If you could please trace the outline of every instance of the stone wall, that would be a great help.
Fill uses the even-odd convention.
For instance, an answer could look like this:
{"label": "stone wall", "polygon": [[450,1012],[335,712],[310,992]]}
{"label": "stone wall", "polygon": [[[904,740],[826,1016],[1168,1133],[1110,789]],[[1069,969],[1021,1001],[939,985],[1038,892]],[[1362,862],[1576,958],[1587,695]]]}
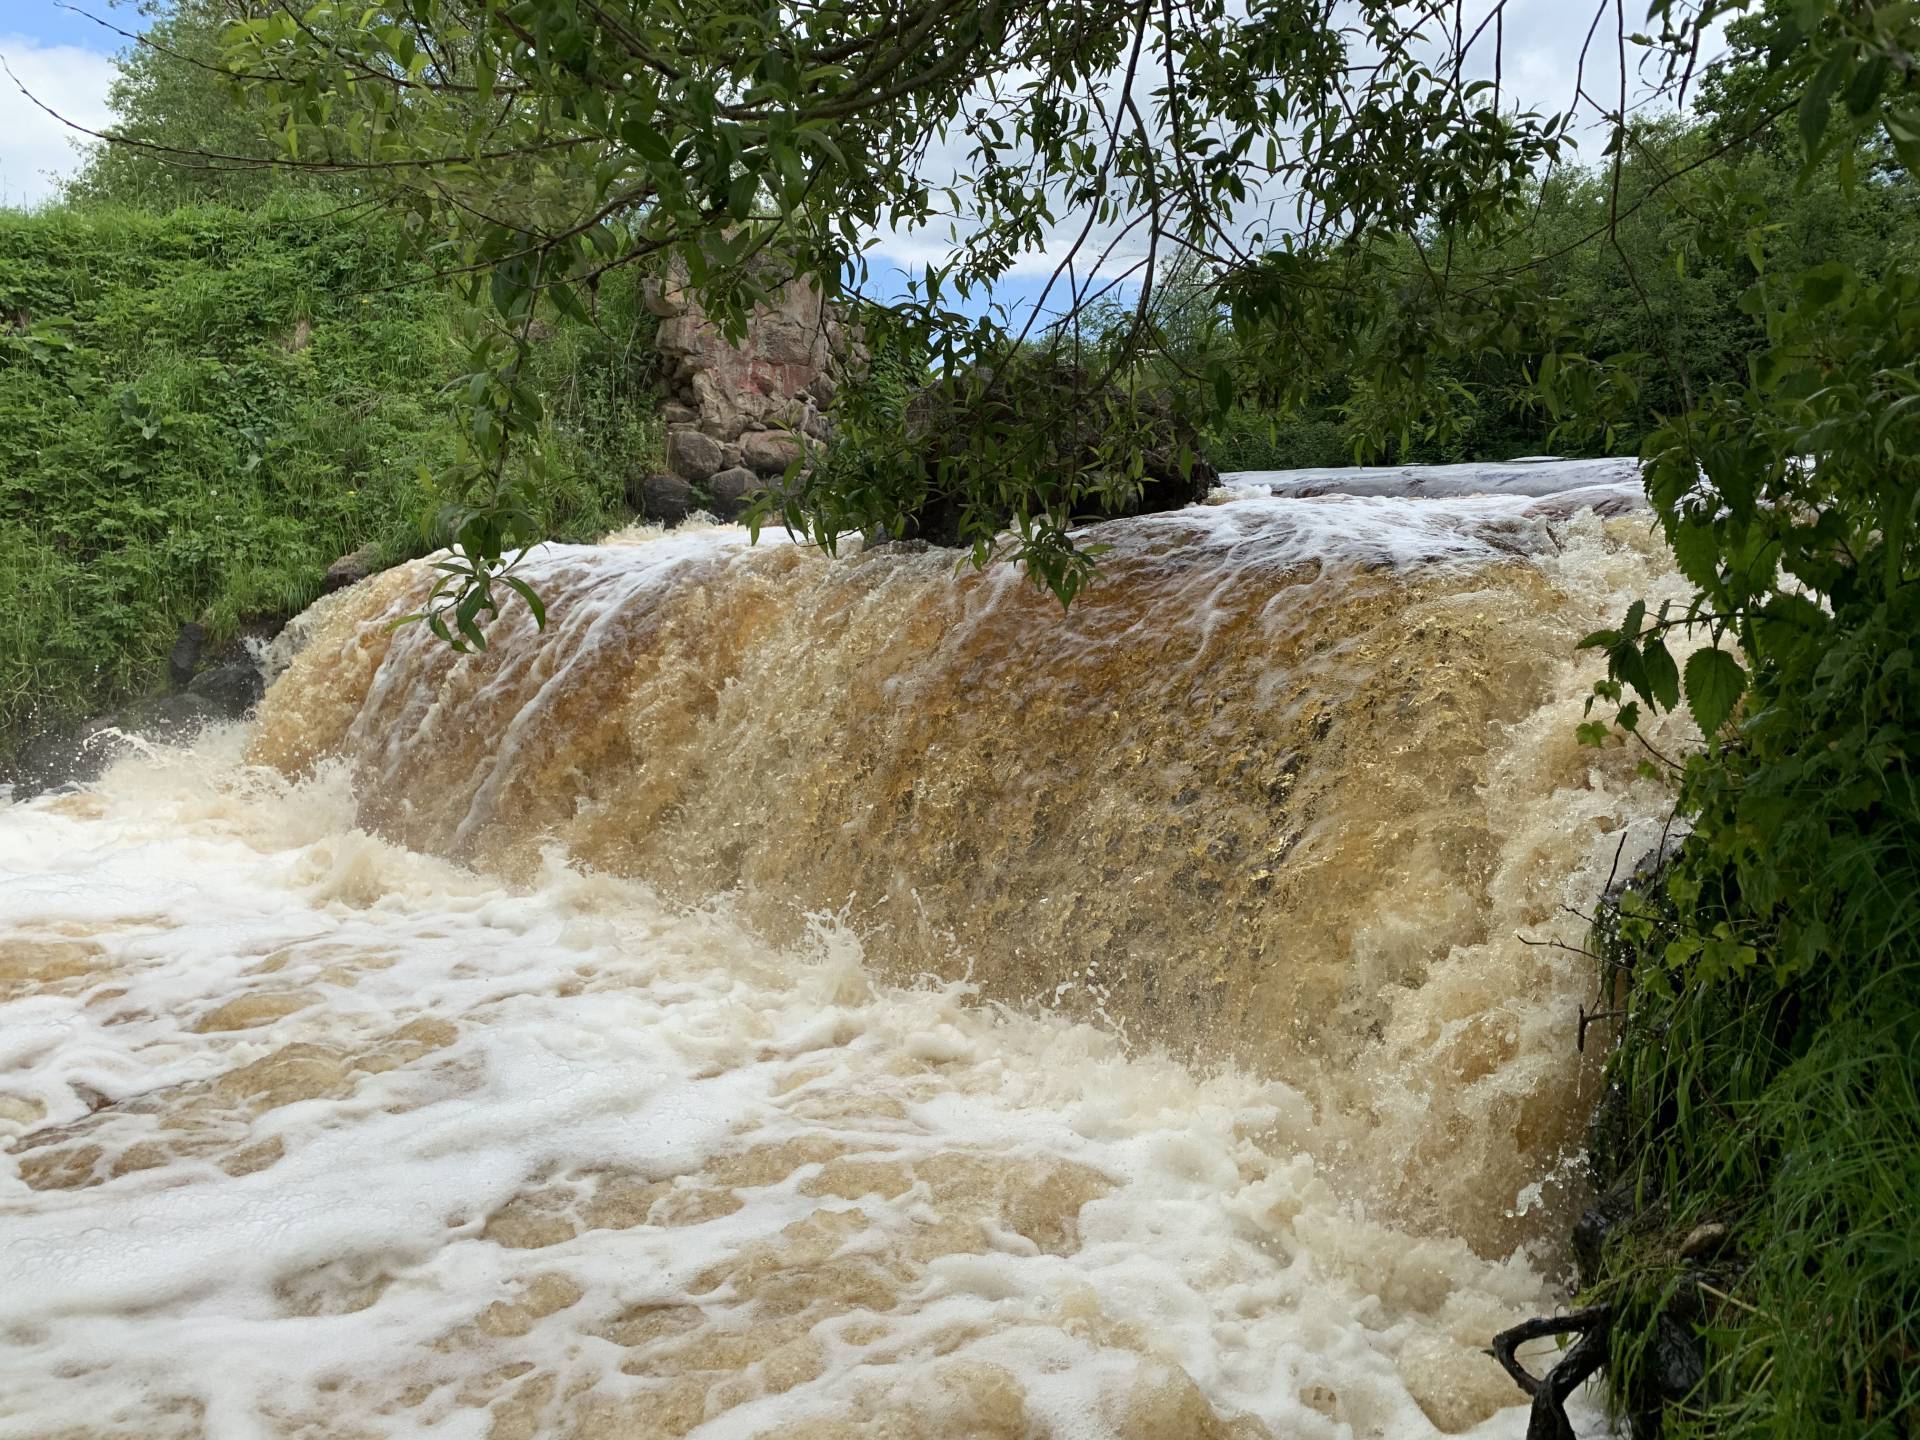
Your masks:
{"label": "stone wall", "polygon": [[696,502],[695,487],[704,490],[724,519],[738,513],[748,498],[828,435],[825,411],[837,388],[847,337],[837,316],[811,283],[795,282],[770,303],[755,307],[742,343],[730,343],[684,286],[667,279],[651,287],[648,307],[661,317],[657,345],[669,393],[665,409],[667,475],[649,477],[636,499],[648,517],[670,522],[682,517]]}

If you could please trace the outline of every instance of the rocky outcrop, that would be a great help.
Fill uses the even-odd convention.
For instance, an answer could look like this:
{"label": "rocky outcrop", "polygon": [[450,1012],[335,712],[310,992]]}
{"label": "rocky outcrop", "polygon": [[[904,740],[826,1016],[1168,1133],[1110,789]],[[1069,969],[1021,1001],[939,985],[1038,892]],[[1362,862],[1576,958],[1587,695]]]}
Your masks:
{"label": "rocky outcrop", "polygon": [[[677,275],[653,284],[647,304],[661,319],[656,344],[670,396],[661,414],[667,426],[666,457],[670,477],[707,490],[717,511],[729,518],[743,508],[745,498],[810,454],[831,432],[824,411],[837,391],[850,343],[848,332],[819,291],[806,281],[790,284],[771,301],[755,307],[741,342],[730,342]],[[670,489],[648,482],[640,488],[641,509],[648,518],[670,523],[679,518]]]}
{"label": "rocky outcrop", "polygon": [[329,594],[359,582],[382,569],[377,545],[370,543],[335,560],[325,573],[322,580],[321,593]]}
{"label": "rocky outcrop", "polygon": [[243,621],[238,632],[221,646],[209,650],[207,626],[197,621],[182,625],[169,655],[168,678],[172,692],[130,701],[109,713],[40,733],[0,765],[0,783],[10,787],[12,797],[21,800],[60,786],[90,783],[100,777],[114,762],[132,752],[158,745],[189,745],[209,726],[246,717],[263,697],[267,681],[257,654],[284,623],[279,618],[258,616]]}

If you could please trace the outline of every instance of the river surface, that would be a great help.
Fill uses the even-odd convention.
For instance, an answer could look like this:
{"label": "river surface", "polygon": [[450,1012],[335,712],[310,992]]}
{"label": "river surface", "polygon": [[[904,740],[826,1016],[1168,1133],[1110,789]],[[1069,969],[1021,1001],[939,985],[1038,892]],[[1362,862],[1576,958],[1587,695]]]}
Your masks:
{"label": "river surface", "polygon": [[1619,468],[1539,465],[1513,478],[1343,472],[1233,477],[1211,506],[1105,526],[1101,579],[1069,616],[1005,570],[974,576],[935,551],[823,556],[720,526],[540,550],[524,567],[551,610],[544,635],[516,607],[469,658],[389,621],[416,606],[431,576],[407,566],[323,601],[277,643],[278,677],[256,723],[121,762],[98,785],[0,808],[0,1437],[801,1437],[1519,1437],[1523,1398],[1483,1350],[1493,1332],[1560,1304],[1581,1130],[1597,1080],[1573,1033],[1595,978],[1571,948],[1608,873],[1656,845],[1670,800],[1627,749],[1580,750],[1572,733],[1596,665],[1572,646],[1628,603],[1683,589]]}

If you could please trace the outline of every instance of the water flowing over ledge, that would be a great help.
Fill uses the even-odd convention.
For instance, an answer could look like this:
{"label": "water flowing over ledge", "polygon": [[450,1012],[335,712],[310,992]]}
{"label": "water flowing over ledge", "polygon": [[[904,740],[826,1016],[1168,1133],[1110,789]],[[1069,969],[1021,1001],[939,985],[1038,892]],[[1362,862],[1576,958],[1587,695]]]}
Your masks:
{"label": "water flowing over ledge", "polygon": [[1570,646],[1635,595],[1676,585],[1643,517],[1605,518],[1561,491],[1428,499],[1252,494],[1244,476],[1222,504],[1106,527],[1102,580],[1068,618],[1010,573],[960,574],[937,552],[823,557],[719,528],[541,551],[527,565],[553,616],[544,636],[510,615],[484,657],[455,658],[418,628],[390,629],[428,583],[412,566],[323,602],[254,731],[118,768],[100,790],[0,811],[0,1127],[13,1137],[1,1186],[1,1434],[652,1436],[1171,1436],[1519,1434],[1518,1393],[1478,1347],[1552,1298],[1566,1162],[1591,1094],[1570,1046],[1573,1009],[1592,984],[1576,956],[1514,939],[1571,937],[1617,851],[1653,843],[1663,798],[1626,755],[1572,745],[1584,674]]}

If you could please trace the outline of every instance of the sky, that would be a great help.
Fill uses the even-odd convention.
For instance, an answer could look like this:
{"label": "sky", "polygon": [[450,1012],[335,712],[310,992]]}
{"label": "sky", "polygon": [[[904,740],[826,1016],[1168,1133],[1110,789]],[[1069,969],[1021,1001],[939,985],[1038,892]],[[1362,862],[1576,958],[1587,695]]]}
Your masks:
{"label": "sky", "polygon": [[[49,0],[0,0],[0,53],[18,81],[47,104],[79,123],[99,129],[111,120],[105,98],[115,73],[112,55],[118,37]],[[0,204],[29,207],[49,197],[57,176],[70,173],[79,162],[70,131],[32,104],[5,74],[0,74]],[[95,12],[126,25],[127,11],[116,15],[102,4]]]}
{"label": "sky", "polygon": [[[104,99],[114,76],[113,52],[124,42],[81,10],[127,29],[139,29],[140,17],[131,0],[0,0],[0,53],[18,81],[58,113],[97,130],[111,121]],[[1592,18],[1594,0],[1507,0],[1503,84],[1506,91],[1546,111],[1564,110],[1572,99],[1581,46]],[[32,103],[5,74],[0,74],[0,203],[22,207],[41,203],[56,192],[59,176],[71,173],[80,160],[72,132]],[[882,238],[879,268],[912,267],[941,251],[940,235],[891,235]],[[1017,304],[1037,296],[1055,262],[1051,255],[1034,255],[1010,281],[996,288],[996,298]],[[1611,44],[1596,44],[1588,62],[1587,84],[1594,93],[1605,96],[1616,87],[1618,74]],[[1471,0],[1466,23],[1471,28],[1494,0]],[[1629,27],[1643,18],[1646,0],[1627,0]],[[1114,256],[1115,267],[1124,268],[1136,258],[1123,249]],[[1585,148],[1598,153],[1597,135]]]}

